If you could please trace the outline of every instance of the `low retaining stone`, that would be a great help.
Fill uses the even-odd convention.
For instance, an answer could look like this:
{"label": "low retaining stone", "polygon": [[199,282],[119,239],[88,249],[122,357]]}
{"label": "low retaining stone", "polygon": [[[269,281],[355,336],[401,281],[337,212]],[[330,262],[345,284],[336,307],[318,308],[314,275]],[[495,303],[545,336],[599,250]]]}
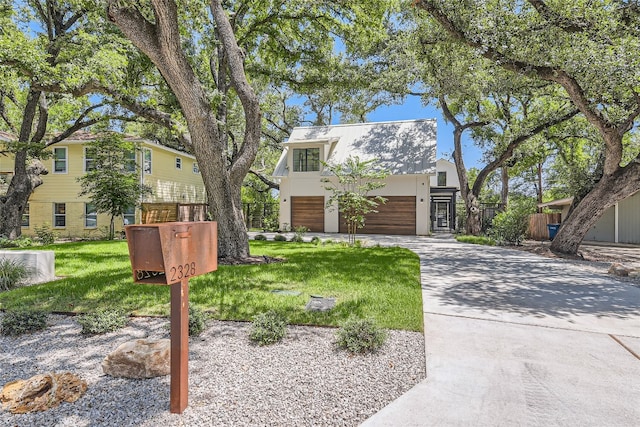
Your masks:
{"label": "low retaining stone", "polygon": [[14,251],[0,250],[0,260],[4,259],[8,259],[15,262],[19,262],[26,266],[29,269],[30,275],[27,280],[27,284],[46,282],[55,280],[55,256],[54,251]]}

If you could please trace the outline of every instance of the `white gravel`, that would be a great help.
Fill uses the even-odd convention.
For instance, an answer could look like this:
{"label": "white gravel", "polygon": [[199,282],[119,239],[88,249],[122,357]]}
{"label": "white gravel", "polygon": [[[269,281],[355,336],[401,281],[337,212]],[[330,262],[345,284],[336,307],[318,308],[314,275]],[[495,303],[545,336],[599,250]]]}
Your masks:
{"label": "white gravel", "polygon": [[211,322],[204,333],[190,341],[189,386],[189,405],[183,414],[170,414],[169,409],[169,376],[144,380],[119,379],[104,375],[100,365],[103,358],[123,342],[143,337],[159,338],[168,337],[168,319],[134,318],[125,329],[109,334],[87,337],[81,335],[81,328],[70,316],[51,316],[48,330],[15,338],[0,336],[0,386],[10,381],[52,371],[69,371],[79,375],[89,384],[86,394],[73,404],[65,403],[46,412],[18,415],[0,410],[0,426],[149,426],[356,426],[426,377],[424,335],[414,332],[390,331],[388,340],[382,350],[373,355],[353,356],[335,349],[333,344],[335,329],[314,327],[290,326],[285,340],[277,345],[261,347],[250,344],[248,337],[249,324],[232,322]]}

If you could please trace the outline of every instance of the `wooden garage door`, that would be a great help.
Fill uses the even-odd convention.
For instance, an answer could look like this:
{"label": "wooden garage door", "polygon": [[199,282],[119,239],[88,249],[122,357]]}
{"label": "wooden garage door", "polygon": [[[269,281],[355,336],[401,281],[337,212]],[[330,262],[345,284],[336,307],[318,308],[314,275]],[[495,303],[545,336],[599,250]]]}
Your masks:
{"label": "wooden garage door", "polygon": [[[358,233],[369,234],[383,234],[412,235],[416,235],[416,200],[415,196],[384,196],[388,201],[384,204],[380,204],[377,209],[378,213],[367,215],[365,222],[365,227],[359,230]],[[347,233],[347,227],[341,215],[339,230],[340,233]]]}
{"label": "wooden garage door", "polygon": [[324,196],[312,197],[299,197],[291,197],[291,210],[292,228],[299,226],[304,226],[313,232],[324,232]]}

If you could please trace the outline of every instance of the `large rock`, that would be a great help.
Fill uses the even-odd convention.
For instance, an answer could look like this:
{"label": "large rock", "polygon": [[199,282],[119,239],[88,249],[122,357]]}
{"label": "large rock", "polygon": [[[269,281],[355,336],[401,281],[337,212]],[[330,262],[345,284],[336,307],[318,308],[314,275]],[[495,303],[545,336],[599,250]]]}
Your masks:
{"label": "large rock", "polygon": [[622,277],[627,277],[632,270],[633,272],[633,268],[628,266],[623,265],[619,263],[612,263],[608,271],[609,274],[611,274]]}
{"label": "large rock", "polygon": [[105,358],[102,363],[102,367],[105,374],[117,377],[138,378],[148,378],[167,375],[170,373],[170,339],[153,340],[139,339],[140,340],[130,341],[122,344],[114,351]]}
{"label": "large rock", "polygon": [[42,411],[58,406],[62,401],[73,403],[83,395],[87,388],[86,382],[74,374],[68,372],[60,374],[54,373],[43,374],[34,376],[26,380],[18,380],[10,382],[5,385],[0,393],[0,400],[4,409],[16,414],[22,414],[31,412]]}

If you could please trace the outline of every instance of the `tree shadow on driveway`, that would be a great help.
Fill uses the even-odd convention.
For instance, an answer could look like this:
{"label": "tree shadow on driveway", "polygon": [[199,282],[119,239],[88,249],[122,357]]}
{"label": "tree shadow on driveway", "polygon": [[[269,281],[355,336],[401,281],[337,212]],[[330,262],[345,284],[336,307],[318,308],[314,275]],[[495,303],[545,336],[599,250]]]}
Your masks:
{"label": "tree shadow on driveway", "polygon": [[551,316],[561,318],[582,314],[621,319],[640,318],[640,288],[614,279],[577,262],[546,258],[510,249],[469,245],[447,242],[442,244],[433,243],[433,252],[421,257],[422,280],[426,298],[434,298],[433,304],[467,307],[486,312],[506,312],[539,317]]}

